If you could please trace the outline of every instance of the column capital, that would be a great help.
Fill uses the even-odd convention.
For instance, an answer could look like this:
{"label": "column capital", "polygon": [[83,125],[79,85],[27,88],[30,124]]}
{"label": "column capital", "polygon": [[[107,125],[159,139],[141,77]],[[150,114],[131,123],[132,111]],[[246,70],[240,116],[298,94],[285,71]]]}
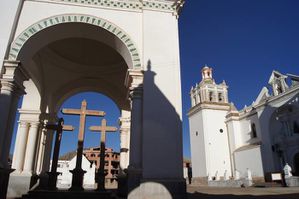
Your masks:
{"label": "column capital", "polygon": [[28,121],[27,121],[22,120],[18,121],[20,128],[25,128],[29,125]]}
{"label": "column capital", "polygon": [[120,117],[119,120],[119,124],[122,125],[125,123],[130,123],[131,122],[131,118],[129,117]]}
{"label": "column capital", "polygon": [[143,97],[143,88],[144,87],[140,86],[135,88],[130,88],[129,98],[132,100],[137,99],[142,99]]}
{"label": "column capital", "polygon": [[38,128],[40,124],[40,122],[38,121],[32,121],[34,122],[30,122],[30,128]]}
{"label": "column capital", "polygon": [[21,95],[25,94],[25,87],[23,86],[23,82],[29,79],[29,76],[27,72],[21,67],[21,63],[18,61],[4,60],[3,65],[3,72],[0,79],[2,87],[1,88],[2,90],[6,90],[12,92],[14,91],[17,95]]}
{"label": "column capital", "polygon": [[129,69],[127,72],[125,82],[126,87],[132,89],[130,88],[134,88],[138,87],[143,84],[144,75],[144,71],[140,70],[133,69]]}
{"label": "column capital", "polygon": [[45,121],[46,122],[54,123],[58,121],[60,119],[58,118],[56,113],[41,113],[41,120]]}

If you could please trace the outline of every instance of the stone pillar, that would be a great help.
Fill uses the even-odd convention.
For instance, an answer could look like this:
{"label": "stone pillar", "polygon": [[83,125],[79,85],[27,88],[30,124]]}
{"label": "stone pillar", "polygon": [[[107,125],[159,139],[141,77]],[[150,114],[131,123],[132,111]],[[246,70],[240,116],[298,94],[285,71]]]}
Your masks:
{"label": "stone pillar", "polygon": [[121,172],[128,167],[129,163],[129,155],[128,157],[129,151],[129,146],[130,140],[129,138],[131,121],[130,116],[130,112],[128,111],[122,111],[122,116],[120,119],[120,166]]}
{"label": "stone pillar", "polygon": [[46,135],[46,140],[44,152],[44,156],[42,166],[42,172],[46,172],[49,171],[50,167],[51,156],[52,146],[54,131],[52,130],[47,130]]}
{"label": "stone pillar", "polygon": [[[130,142],[130,163],[128,169],[128,189],[129,193],[134,195],[139,192],[131,192],[139,187],[142,176],[142,142],[143,120],[143,89],[142,85],[143,81],[143,76],[142,72],[138,71],[129,71],[130,77],[131,75],[132,81],[130,87],[131,112],[131,126],[130,131],[131,129]],[[129,198],[132,196],[128,196]]]}
{"label": "stone pillar", "polygon": [[12,171],[9,167],[8,162],[9,152],[13,133],[13,129],[17,108],[18,101],[21,95],[25,94],[23,82],[28,79],[28,74],[20,67],[20,62],[16,61],[9,61],[7,60],[3,62],[2,76],[0,80],[1,84],[0,95],[0,191],[0,198],[5,198],[7,190],[9,175]]}
{"label": "stone pillar", "polygon": [[34,172],[35,158],[36,149],[38,133],[39,129],[39,122],[31,122],[29,132],[28,139],[25,156],[26,158],[24,163],[24,167],[23,172],[30,174],[31,174]]}
{"label": "stone pillar", "polygon": [[36,170],[37,174],[40,174],[42,170],[42,165],[44,157],[45,150],[46,138],[46,130],[45,128],[41,128],[40,133],[38,149],[37,158]]}
{"label": "stone pillar", "polygon": [[48,130],[44,128],[45,126],[48,122],[53,123],[56,121],[56,117],[52,117],[51,118],[49,114],[46,114],[47,119],[45,119],[41,133],[42,133],[41,140],[39,148],[38,163],[38,167],[37,167],[39,175],[39,185],[36,189],[44,190],[48,189],[48,181],[49,177],[47,173],[50,169],[51,153],[52,150],[53,136],[55,134],[53,130]]}
{"label": "stone pillar", "polygon": [[15,169],[15,173],[21,173],[23,169],[25,154],[27,139],[28,135],[29,125],[27,121],[20,121],[16,138],[16,142],[14,152],[12,164],[12,168]]}
{"label": "stone pillar", "polygon": [[14,61],[4,61],[3,68],[3,73],[0,80],[1,81],[0,100],[0,168],[8,168],[8,161],[9,151],[13,132],[14,121],[17,109],[17,104],[19,99],[21,95],[25,94],[24,89],[23,82],[28,79],[28,75],[21,69],[20,62]]}

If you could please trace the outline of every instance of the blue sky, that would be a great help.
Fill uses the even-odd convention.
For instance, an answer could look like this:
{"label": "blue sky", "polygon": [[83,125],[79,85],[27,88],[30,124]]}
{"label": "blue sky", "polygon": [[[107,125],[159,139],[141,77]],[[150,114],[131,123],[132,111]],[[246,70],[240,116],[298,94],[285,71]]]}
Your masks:
{"label": "blue sky", "polygon": [[[254,101],[263,86],[267,86],[268,79],[273,69],[285,73],[299,74],[299,22],[299,0],[293,0],[187,0],[184,8],[179,20],[181,63],[182,86],[183,106],[183,131],[184,155],[190,158],[189,131],[187,113],[190,107],[190,103],[189,92],[191,87],[201,80],[201,76],[200,71],[202,66],[206,64],[214,68],[214,77],[218,83],[225,80],[229,86],[229,98],[238,108],[242,108],[245,104],[249,105]],[[93,93],[82,93],[69,99],[64,103],[63,107],[80,108],[81,101],[85,98],[88,102],[88,108],[93,109],[99,109],[108,113],[106,117],[109,125],[118,126],[119,110],[112,100],[102,95]],[[77,130],[73,133],[67,131],[63,137],[61,152],[62,155],[68,151],[76,149],[77,138]],[[87,131],[86,136],[85,147],[95,146],[99,145],[100,135]],[[110,133],[107,138],[107,146],[119,150],[119,133]],[[65,123],[74,125],[78,131],[79,116],[65,116]],[[88,118],[87,126],[100,124],[100,118]]]}
{"label": "blue sky", "polygon": [[277,70],[283,73],[288,73],[299,74],[299,11],[299,0],[187,0],[184,8],[179,20],[180,28],[181,64],[182,81],[183,113],[184,155],[190,158],[190,152],[188,119],[186,115],[190,106],[189,92],[192,85],[201,80],[201,76],[200,71],[202,66],[206,64],[214,68],[214,79],[219,83],[225,80],[229,86],[229,98],[238,108],[242,108],[246,104],[251,104],[256,98],[263,86],[268,86],[267,83],[272,71]]}

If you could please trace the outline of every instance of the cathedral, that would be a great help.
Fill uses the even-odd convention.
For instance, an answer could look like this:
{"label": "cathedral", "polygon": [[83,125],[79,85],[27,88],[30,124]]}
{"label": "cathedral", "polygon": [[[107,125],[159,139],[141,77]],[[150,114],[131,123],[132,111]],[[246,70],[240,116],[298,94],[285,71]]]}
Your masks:
{"label": "cathedral", "polygon": [[239,111],[228,98],[228,86],[225,81],[219,84],[213,79],[213,68],[206,66],[202,68],[202,81],[191,88],[190,96],[192,106],[188,113],[190,130],[191,149],[192,169],[194,181],[201,182],[205,182],[209,179],[225,178],[225,174],[233,178],[237,173],[241,177],[245,178],[249,169],[251,172],[253,181],[271,181],[271,174],[282,172],[284,165],[289,164],[293,170],[293,175],[299,175],[299,86],[299,76],[289,74],[285,75],[277,71],[273,71],[269,79],[268,86],[263,87],[256,99],[250,106],[246,106]]}

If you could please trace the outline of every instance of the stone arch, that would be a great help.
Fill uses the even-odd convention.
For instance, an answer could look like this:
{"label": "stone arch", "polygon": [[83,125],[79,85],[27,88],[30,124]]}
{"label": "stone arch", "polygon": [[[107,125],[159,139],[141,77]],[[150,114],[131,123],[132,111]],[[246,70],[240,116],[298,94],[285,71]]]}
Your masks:
{"label": "stone arch", "polygon": [[[123,100],[120,98],[123,96],[118,96],[111,94],[113,93],[105,92],[104,90],[97,86],[91,86],[92,84],[97,85],[97,82],[93,80],[85,80],[84,82],[80,79],[79,79],[72,82],[71,82],[67,85],[54,93],[53,102],[53,106],[51,106],[51,110],[53,110],[56,114],[61,107],[64,102],[69,98],[79,93],[86,92],[93,92],[105,95],[106,96],[112,100],[118,108],[120,110],[129,108],[129,104],[124,104]],[[77,85],[81,85],[80,87]]]}
{"label": "stone arch", "polygon": [[39,32],[45,29],[59,24],[70,23],[83,23],[93,25],[104,29],[111,33],[120,39],[127,48],[131,57],[132,65],[132,69],[141,69],[141,61],[139,53],[137,48],[133,41],[130,37],[125,31],[118,27],[113,23],[101,18],[95,16],[79,14],[65,14],[63,15],[59,15],[46,18],[30,26],[17,37],[12,44],[9,53],[9,60],[17,60],[19,53],[26,42],[33,36]]}

